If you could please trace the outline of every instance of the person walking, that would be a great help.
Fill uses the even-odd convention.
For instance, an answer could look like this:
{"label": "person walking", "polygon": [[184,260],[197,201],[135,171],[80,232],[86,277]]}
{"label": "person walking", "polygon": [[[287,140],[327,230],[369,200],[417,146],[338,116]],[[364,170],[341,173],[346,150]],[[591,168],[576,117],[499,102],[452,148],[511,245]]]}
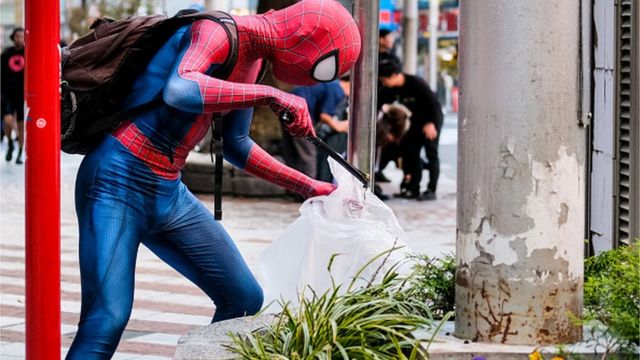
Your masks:
{"label": "person walking", "polygon": [[20,27],[13,28],[10,38],[14,45],[5,49],[0,56],[1,72],[0,89],[2,123],[4,134],[8,139],[8,146],[7,153],[5,157],[6,162],[12,160],[15,147],[12,133],[15,131],[17,135],[18,145],[18,152],[16,158],[16,164],[23,164],[22,155],[24,143],[24,73],[25,61],[24,52],[25,46],[24,33],[24,29]]}

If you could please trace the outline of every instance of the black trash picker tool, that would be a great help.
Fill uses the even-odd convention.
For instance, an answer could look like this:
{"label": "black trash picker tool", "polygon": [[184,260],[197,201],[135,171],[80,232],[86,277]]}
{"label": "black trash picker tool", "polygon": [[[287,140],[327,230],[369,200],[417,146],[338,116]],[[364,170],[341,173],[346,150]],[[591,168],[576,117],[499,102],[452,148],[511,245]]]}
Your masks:
{"label": "black trash picker tool", "polygon": [[308,136],[307,135],[306,139],[313,143],[320,150],[336,161],[342,166],[358,180],[363,184],[364,188],[369,188],[369,175],[365,173],[351,164],[346,160],[342,156],[336,152],[328,145],[318,137]]}
{"label": "black trash picker tool", "polygon": [[[351,164],[335,151],[332,148],[319,138],[314,136],[306,136],[306,139],[312,143],[320,150],[326,154],[337,162],[343,167],[359,181],[363,184],[364,188],[368,188],[369,184],[370,176],[362,171]],[[289,113],[285,112],[280,116],[280,120],[284,123],[288,123],[291,121],[291,117]]]}

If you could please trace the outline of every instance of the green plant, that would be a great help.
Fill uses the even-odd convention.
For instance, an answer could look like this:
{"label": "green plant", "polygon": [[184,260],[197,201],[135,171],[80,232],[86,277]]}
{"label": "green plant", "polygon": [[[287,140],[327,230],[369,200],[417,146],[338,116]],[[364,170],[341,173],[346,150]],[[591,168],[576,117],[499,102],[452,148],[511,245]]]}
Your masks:
{"label": "green plant", "polygon": [[633,344],[640,345],[640,248],[636,245],[618,248],[590,258],[585,261],[585,276],[584,291],[585,321],[602,333],[598,334],[600,338],[609,338],[615,343],[611,344],[620,351]]}
{"label": "green plant", "polygon": [[411,285],[410,288],[411,295],[424,302],[430,308],[434,318],[439,319],[444,318],[446,314],[454,310],[455,300],[455,283],[456,261],[455,256],[448,254],[442,258],[432,258],[424,254],[413,256],[415,263],[414,270],[415,274],[410,280]]}
{"label": "green plant", "polygon": [[426,358],[426,353],[420,348],[421,340],[412,337],[410,333],[419,328],[424,328],[432,324],[429,308],[424,301],[411,295],[409,283],[414,274],[402,277],[393,268],[386,272],[379,283],[370,282],[366,287],[354,289],[354,283],[361,273],[356,275],[343,295],[339,285],[321,294],[315,294],[312,289],[309,300],[302,295],[295,309],[288,303],[280,304],[283,308],[275,323],[258,332],[244,336],[232,334],[233,344],[229,349],[245,359],[329,359],[333,358],[352,359],[416,359],[420,355]]}

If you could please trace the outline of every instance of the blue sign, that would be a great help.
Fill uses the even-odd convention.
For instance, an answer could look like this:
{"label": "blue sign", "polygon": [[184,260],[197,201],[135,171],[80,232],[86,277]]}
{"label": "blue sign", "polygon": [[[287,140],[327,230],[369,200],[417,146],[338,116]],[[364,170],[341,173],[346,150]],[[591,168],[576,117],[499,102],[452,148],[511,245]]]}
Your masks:
{"label": "blue sign", "polygon": [[[440,0],[440,8],[455,8],[459,7],[459,0]],[[428,9],[429,7],[429,0],[418,0],[418,3],[419,9]]]}
{"label": "blue sign", "polygon": [[397,30],[401,26],[396,21],[396,10],[397,12],[396,0],[380,0],[380,29],[383,29],[393,31]]}

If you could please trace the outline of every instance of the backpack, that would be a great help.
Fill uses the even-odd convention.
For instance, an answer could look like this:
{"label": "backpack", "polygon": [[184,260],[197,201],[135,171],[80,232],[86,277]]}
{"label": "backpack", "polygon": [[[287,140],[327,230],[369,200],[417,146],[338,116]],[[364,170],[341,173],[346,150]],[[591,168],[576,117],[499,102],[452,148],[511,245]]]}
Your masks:
{"label": "backpack", "polygon": [[163,104],[160,98],[125,111],[117,112],[121,103],[128,94],[133,83],[159,49],[179,27],[201,19],[208,19],[222,24],[230,40],[230,50],[228,58],[211,76],[221,79],[227,79],[237,59],[237,32],[235,24],[230,15],[220,11],[200,12],[193,10],[182,10],[172,18],[163,15],[135,16],[116,21],[106,18],[97,19],[90,27],[93,31],[77,40],[62,50],[61,73],[61,148],[64,152],[72,154],[86,154],[89,149],[96,145],[104,134],[113,130],[124,120],[139,115]]}
{"label": "backpack", "polygon": [[[98,19],[91,26],[92,32],[78,39],[69,46],[62,49],[61,64],[61,148],[64,152],[72,154],[86,154],[107,133],[115,129],[122,121],[142,114],[163,104],[162,99],[157,99],[130,109],[120,112],[116,110],[127,95],[136,78],[144,69],[159,49],[179,27],[201,19],[207,19],[221,23],[227,33],[230,43],[229,55],[223,64],[215,70],[212,76],[224,80],[229,76],[237,60],[238,38],[235,22],[230,15],[220,11],[200,12],[193,10],[183,10],[169,18],[162,15],[140,16],[130,17],[116,21],[105,18]],[[215,208],[214,215],[217,221],[221,219],[222,144],[222,122],[220,114],[214,114],[213,118],[212,159],[215,153],[215,169],[214,180]]]}

